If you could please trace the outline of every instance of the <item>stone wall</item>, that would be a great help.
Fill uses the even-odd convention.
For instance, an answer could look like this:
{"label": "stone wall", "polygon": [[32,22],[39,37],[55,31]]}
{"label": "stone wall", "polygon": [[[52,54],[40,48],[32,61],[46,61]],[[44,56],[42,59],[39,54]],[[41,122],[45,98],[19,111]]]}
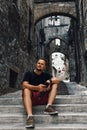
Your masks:
{"label": "stone wall", "polygon": [[0,0],[0,89],[4,89],[3,90],[9,87],[18,88],[19,88],[23,77],[24,72],[29,69],[32,69],[30,63],[33,64],[33,61],[30,61],[30,56],[31,58],[33,57],[29,54],[31,53],[29,43],[28,41],[29,37],[29,1],[27,0],[23,0],[15,1],[15,2],[12,0]]}
{"label": "stone wall", "polygon": [[81,83],[87,85],[87,57],[85,57],[87,52],[87,0],[82,0],[84,1],[80,0],[79,3],[79,12],[80,20],[79,24],[80,24],[79,32],[81,33],[79,35],[80,39],[79,37],[80,45],[80,50],[81,60],[80,58],[81,63],[80,61],[81,67],[81,71],[80,69],[81,73]]}

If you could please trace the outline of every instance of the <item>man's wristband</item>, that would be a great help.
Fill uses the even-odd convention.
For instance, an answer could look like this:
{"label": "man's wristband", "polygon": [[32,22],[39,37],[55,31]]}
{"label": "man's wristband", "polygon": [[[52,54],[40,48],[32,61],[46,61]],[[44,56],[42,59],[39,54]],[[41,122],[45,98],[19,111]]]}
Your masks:
{"label": "man's wristband", "polygon": [[50,85],[52,85],[52,81],[53,80],[49,79],[50,83]]}

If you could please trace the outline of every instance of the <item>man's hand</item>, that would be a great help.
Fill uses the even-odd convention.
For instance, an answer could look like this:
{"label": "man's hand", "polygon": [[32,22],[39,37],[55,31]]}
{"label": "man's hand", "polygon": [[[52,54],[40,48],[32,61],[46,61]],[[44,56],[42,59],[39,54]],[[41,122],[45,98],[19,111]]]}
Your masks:
{"label": "man's hand", "polygon": [[51,88],[51,84],[49,82],[45,82],[45,84],[41,84],[39,85],[39,89],[40,95],[39,93],[39,98],[43,98],[43,97],[45,94],[45,92],[50,90]]}
{"label": "man's hand", "polygon": [[38,85],[39,89],[39,92],[46,92],[47,90],[46,85],[42,84],[40,84]]}
{"label": "man's hand", "polygon": [[51,88],[51,86],[50,83],[46,89],[48,92]]}
{"label": "man's hand", "polygon": [[51,78],[50,80],[48,80],[46,81],[47,87],[46,86],[48,92],[51,88],[52,84]]}

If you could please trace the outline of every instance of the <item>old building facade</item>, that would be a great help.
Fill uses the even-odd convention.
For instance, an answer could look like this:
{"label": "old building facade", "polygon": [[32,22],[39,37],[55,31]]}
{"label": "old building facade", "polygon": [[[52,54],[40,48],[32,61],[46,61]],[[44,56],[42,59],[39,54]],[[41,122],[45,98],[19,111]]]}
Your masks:
{"label": "old building facade", "polygon": [[[0,89],[3,89],[11,87],[14,88],[20,88],[23,75],[26,70],[31,70],[34,68],[34,64],[40,53],[38,50],[38,43],[40,38],[38,29],[36,33],[36,27],[37,23],[41,21],[44,18],[54,15],[66,16],[70,18],[71,18],[71,24],[69,32],[69,41],[70,43],[68,47],[69,52],[67,53],[71,54],[69,58],[71,68],[70,68],[71,77],[71,81],[75,81],[80,83],[87,84],[87,0],[75,0],[77,1],[71,0],[67,0],[69,1],[63,0],[62,1],[58,0],[51,1],[49,0],[19,0],[11,0],[5,1],[1,0],[0,3],[0,55]],[[49,43],[52,41],[52,37],[48,42],[45,38],[45,43]],[[45,48],[46,52],[45,58],[46,56],[48,57],[49,56],[47,52],[48,52],[47,48]],[[75,72],[73,75],[73,70],[72,68],[74,68]],[[53,52],[52,51],[52,48],[51,48],[49,53]],[[53,37],[54,40],[57,36]],[[37,35],[39,36],[37,40]],[[48,44],[51,46],[53,44]]]}

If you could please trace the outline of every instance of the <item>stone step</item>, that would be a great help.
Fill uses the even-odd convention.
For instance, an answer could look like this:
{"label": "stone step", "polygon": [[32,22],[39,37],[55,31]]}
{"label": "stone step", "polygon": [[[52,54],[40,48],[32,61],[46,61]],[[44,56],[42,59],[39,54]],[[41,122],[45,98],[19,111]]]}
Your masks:
{"label": "stone step", "polygon": [[69,95],[83,95],[81,96],[86,95],[87,97],[87,87],[83,85],[75,83],[76,82],[68,82],[70,83],[66,83],[66,84],[68,91]]}
{"label": "stone step", "polygon": [[60,104],[87,104],[87,95],[82,95],[84,96],[80,95],[67,95],[61,96],[63,95],[59,96],[61,95],[57,95],[55,101],[55,103]]}
{"label": "stone step", "polygon": [[[37,106],[33,108],[34,113],[35,125],[35,130],[87,130],[87,95],[80,94],[82,95],[57,95],[54,104],[55,108],[58,110],[59,114],[55,116],[45,115],[43,112],[45,108],[45,106]],[[27,115],[26,115],[22,100],[21,93],[21,91],[18,91],[18,92],[5,95],[1,96],[0,99],[0,130],[26,130],[25,126],[26,122]]]}
{"label": "stone step", "polygon": [[[87,124],[58,124],[54,125],[56,124],[51,124],[50,126],[46,125],[45,126],[41,124],[35,124],[35,128],[31,130],[87,130]],[[9,124],[2,125],[4,124],[0,124],[0,130],[26,130],[25,125],[24,123],[11,123],[8,125]]]}
{"label": "stone step", "polygon": [[[59,113],[62,112],[60,113],[65,112],[87,112],[87,104],[57,104],[59,105],[55,104],[57,105],[54,104],[55,109],[58,110]],[[45,108],[45,106],[37,106],[33,108],[35,114],[39,114],[37,113],[43,114],[43,112]]]}
{"label": "stone step", "polygon": [[[80,124],[78,123],[83,124],[87,124],[87,113],[83,112],[84,113],[59,113],[59,114],[54,116],[46,115],[42,114],[44,115],[34,115],[35,123],[38,124],[48,125],[55,124],[55,125],[58,124],[62,123],[69,124],[75,123]],[[8,126],[10,123],[26,123],[26,115],[16,114],[0,114],[0,124],[4,124],[2,123],[7,124],[8,122]]]}
{"label": "stone step", "polygon": [[[59,105],[55,104],[57,105],[54,104],[54,106],[56,109],[56,111],[57,109],[59,113],[62,112],[87,112],[87,104],[57,104]],[[11,114],[12,113],[20,113],[25,114],[25,110],[23,105],[0,105],[0,114],[5,113],[6,114],[7,113]],[[43,114],[43,112],[45,108],[45,107],[46,106],[43,105],[39,106],[33,107],[33,110],[34,114]]]}
{"label": "stone step", "polygon": [[[61,95],[62,96],[58,95],[60,96],[57,95],[55,99],[55,102],[53,103],[58,104],[76,104],[74,103],[79,104],[79,103],[82,104],[87,104],[87,95],[84,96],[80,95],[76,96],[78,95],[63,95],[65,96]],[[12,104],[16,105],[23,104],[22,102],[22,98],[20,96],[19,98],[13,97],[8,97],[10,98],[6,97],[2,98],[4,97],[0,97],[0,105],[4,104],[2,105],[9,105],[7,104],[11,105],[9,104],[14,105]]]}
{"label": "stone step", "polygon": [[4,104],[2,105],[9,105],[7,104],[11,105],[15,105],[24,104],[22,102],[22,98],[21,97],[19,98],[13,98],[15,97],[10,98],[6,97],[8,98],[4,97],[6,98],[0,97],[0,105]]}

